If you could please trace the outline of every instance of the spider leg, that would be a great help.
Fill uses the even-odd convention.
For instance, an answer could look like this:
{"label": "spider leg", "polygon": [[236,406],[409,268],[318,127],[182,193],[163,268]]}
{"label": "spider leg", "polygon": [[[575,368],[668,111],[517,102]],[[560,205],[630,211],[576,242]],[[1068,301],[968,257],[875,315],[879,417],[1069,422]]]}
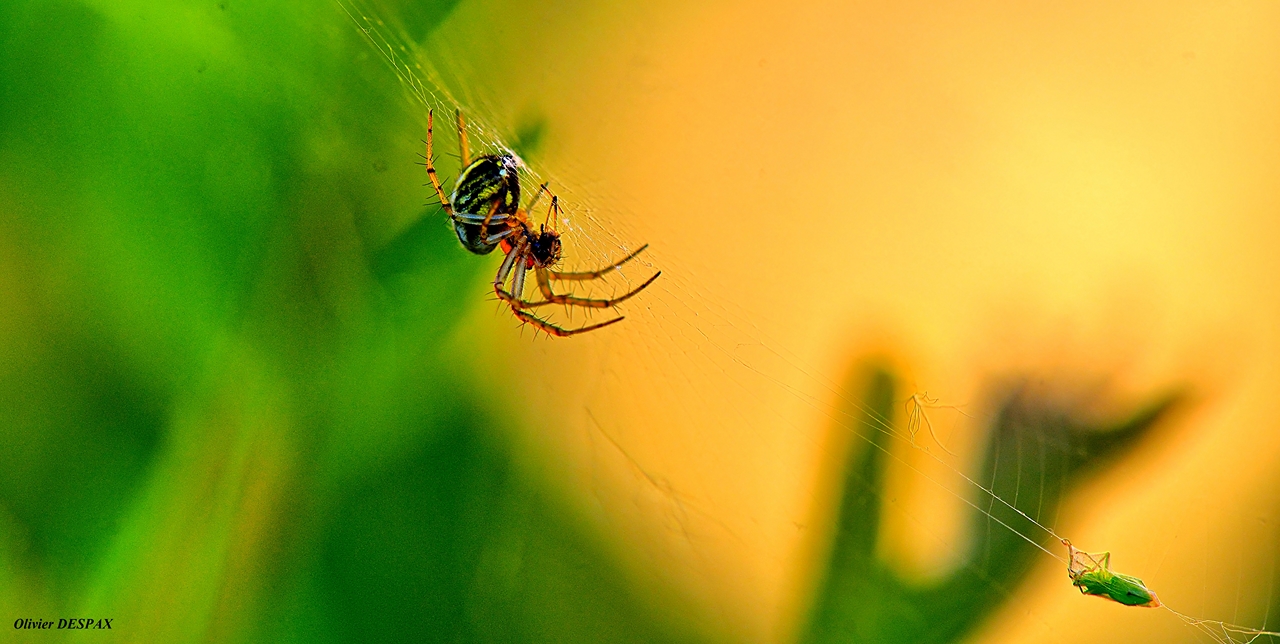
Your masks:
{"label": "spider leg", "polygon": [[509,275],[517,260],[524,261],[524,257],[528,244],[522,241],[509,251],[503,261],[498,270],[493,284],[495,291],[499,298],[511,304],[515,308],[514,301],[518,301],[505,291],[503,287]]}
{"label": "spider leg", "polygon": [[620,316],[604,322],[572,329],[566,329],[549,322],[520,309],[513,309],[513,313],[522,320],[529,323],[546,332],[557,337],[565,337],[598,329],[622,321],[624,317]]}
{"label": "spider leg", "polygon": [[522,299],[522,295],[524,290],[526,273],[528,269],[527,262],[520,261],[514,268],[514,275],[512,279],[512,286],[511,293],[517,300]]}
{"label": "spider leg", "polygon": [[[484,223],[486,219],[486,215],[467,213],[457,213],[451,218],[461,223],[475,225],[480,225]],[[488,219],[491,224],[499,224],[510,218],[508,214],[497,213]]]}
{"label": "spider leg", "polygon": [[[494,280],[494,289],[497,296],[508,304],[516,317],[554,336],[565,337],[594,330],[620,322],[625,318],[620,316],[607,321],[575,328],[565,328],[538,317],[523,309],[551,303],[551,300],[540,302],[530,302],[521,298],[528,261],[529,245],[527,240],[521,240],[507,254],[498,270]],[[545,274],[545,269],[535,267],[535,274],[545,296],[551,292]],[[614,299],[615,303],[633,295],[656,279],[656,275],[640,287],[622,297]],[[509,276],[512,282],[512,292],[503,289]],[[571,299],[589,302],[610,302],[607,300],[584,300],[580,297]],[[589,305],[604,308],[597,303]]]}
{"label": "spider leg", "polygon": [[596,279],[617,269],[640,254],[647,249],[648,244],[646,244],[621,260],[600,269],[594,271],[580,272],[562,272],[551,270],[546,271],[551,279],[562,280],[587,280]]}
{"label": "spider leg", "polygon": [[[520,310],[552,303],[547,301],[533,302],[521,298],[524,284],[524,274],[528,269],[528,261],[529,245],[527,241],[521,241],[509,253],[499,269],[494,284],[495,294],[510,306],[518,315]],[[517,272],[512,279],[512,291],[507,291],[504,286],[513,269]]]}
{"label": "spider leg", "polygon": [[491,205],[491,206],[481,225],[480,232],[481,238],[487,239],[488,235],[489,225],[495,215],[500,203],[497,199]]}
{"label": "spider leg", "polygon": [[655,274],[638,287],[618,297],[607,299],[582,298],[569,295],[561,295],[554,293],[550,285],[547,268],[535,268],[535,276],[545,301],[531,304],[530,306],[552,303],[572,305],[595,308],[608,308],[628,299],[640,292],[652,283],[660,276],[661,272]]}
{"label": "spider leg", "polygon": [[511,217],[510,215],[494,213],[497,203],[496,201],[488,215],[483,216],[478,214],[464,213],[455,213],[450,217],[456,222],[464,224],[481,226],[481,232],[485,237],[486,243],[493,244],[515,233],[518,229],[514,227],[509,227],[502,231],[491,235],[488,234],[490,224],[505,225]]}
{"label": "spider leg", "polygon": [[[522,298],[522,294],[524,286],[525,273],[528,269],[528,263],[529,245],[527,241],[522,241],[509,252],[500,267],[494,281],[495,294],[512,308],[517,315],[523,309],[552,303],[547,301],[531,302]],[[512,279],[512,291],[505,290],[505,285],[508,278]],[[511,276],[514,269],[515,275]]]}
{"label": "spider leg", "polygon": [[434,166],[433,153],[433,112],[429,109],[428,116],[427,137],[425,142],[426,148],[426,159],[425,163],[426,171],[443,208],[450,217],[456,216],[453,209],[445,195],[437,176],[437,172]]}
{"label": "spider leg", "polygon": [[[530,303],[506,291],[503,287],[512,270],[516,271],[512,280],[514,293],[519,294],[523,290],[524,273],[528,270],[526,256],[528,247],[527,243],[521,243],[507,254],[495,277],[494,286],[496,294],[510,305],[515,316],[554,336],[565,337],[601,328],[622,321],[623,316],[599,323],[572,329],[561,327],[522,310],[526,307],[544,303]],[[517,261],[523,265],[517,266]]]}
{"label": "spider leg", "polygon": [[529,204],[525,209],[526,213],[533,210],[543,193],[549,193],[548,187],[549,181],[543,183]]}
{"label": "spider leg", "polygon": [[513,228],[509,228],[501,232],[491,235],[487,238],[486,243],[491,244],[495,244],[514,234],[517,230]]}
{"label": "spider leg", "polygon": [[464,169],[470,165],[470,153],[464,119],[460,109],[456,111],[456,124],[459,135],[459,147],[461,164]]}
{"label": "spider leg", "polygon": [[556,214],[558,223],[560,220],[560,215],[561,211],[558,200],[558,196],[553,194],[551,203],[544,218],[543,227],[548,223],[553,212]]}

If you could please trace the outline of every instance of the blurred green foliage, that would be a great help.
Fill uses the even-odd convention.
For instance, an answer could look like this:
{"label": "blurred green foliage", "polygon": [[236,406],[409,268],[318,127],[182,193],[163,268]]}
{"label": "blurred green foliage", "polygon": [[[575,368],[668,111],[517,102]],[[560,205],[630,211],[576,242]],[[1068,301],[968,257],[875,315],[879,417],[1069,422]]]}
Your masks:
{"label": "blurred green foliage", "polygon": [[[501,413],[473,383],[473,362],[491,356],[463,341],[465,303],[478,300],[491,265],[463,252],[427,198],[418,161],[423,119],[338,6],[329,2],[214,0],[195,2],[15,0],[0,4],[0,459],[0,618],[112,617],[116,635],[130,641],[676,641],[692,637],[655,599],[628,587],[612,552],[532,476],[515,468]],[[412,35],[425,37],[456,3],[449,1],[394,6]],[[534,153],[545,125],[524,125],[523,153]],[[5,625],[3,638],[57,640],[67,632],[22,633]]]}
{"label": "blurred green foliage", "polygon": [[[703,641],[716,638],[668,601],[628,586],[614,552],[515,461],[504,430],[510,423],[473,382],[473,362],[489,354],[464,342],[464,303],[477,299],[493,266],[462,251],[428,200],[417,165],[422,117],[338,7],[323,0],[160,2],[117,0],[10,0],[0,4],[0,565],[0,618],[112,617],[117,636],[130,641],[638,641]],[[873,557],[884,462],[879,450],[853,453],[834,550],[807,639],[895,642],[952,641],[989,613],[1030,566],[1034,550],[1012,533],[975,518],[983,555],[938,588],[914,589]],[[1058,461],[1017,460],[1018,467],[1044,467],[1038,508],[1052,508],[1088,463],[1116,454],[1143,434],[1169,403],[1163,400],[1109,431],[1079,426],[1068,413],[1012,398],[1001,417],[992,455],[1023,445],[1055,445]],[[457,3],[443,0],[388,6],[414,38],[425,38]],[[514,127],[521,155],[534,155],[550,126],[539,118]],[[892,379],[881,374],[868,394],[868,406],[891,418]],[[994,456],[988,469],[998,494],[1013,492],[1013,470],[996,470]],[[32,638],[4,626],[4,637]]]}
{"label": "blurred green foliage", "polygon": [[[967,554],[965,563],[944,578],[925,585],[905,579],[876,555],[888,455],[903,437],[880,430],[870,420],[862,430],[868,441],[853,441],[832,550],[808,626],[806,642],[838,642],[920,643],[957,641],[1015,596],[1017,584],[1030,570],[1040,552],[1023,535],[1050,549],[1063,548],[1029,520],[977,488],[971,490],[976,507],[969,517],[975,551]],[[1087,474],[1112,461],[1148,434],[1179,400],[1176,396],[1163,396],[1120,421],[1106,424],[1080,419],[1078,411],[1020,388],[1007,393],[996,416],[979,483],[1024,514],[1050,526],[1060,500]],[[893,419],[901,395],[890,372],[860,365],[853,382],[868,381],[865,397],[851,396],[850,418]]]}

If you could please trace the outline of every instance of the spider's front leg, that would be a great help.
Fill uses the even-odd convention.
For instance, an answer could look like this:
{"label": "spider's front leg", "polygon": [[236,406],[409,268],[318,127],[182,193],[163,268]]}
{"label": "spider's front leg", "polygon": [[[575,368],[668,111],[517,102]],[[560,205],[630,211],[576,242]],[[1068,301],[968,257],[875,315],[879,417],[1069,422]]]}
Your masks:
{"label": "spider's front leg", "polygon": [[[533,325],[537,328],[557,337],[565,337],[601,328],[621,321],[625,318],[620,316],[607,321],[572,329],[567,329],[540,318],[524,310],[529,307],[547,303],[545,302],[532,303],[522,299],[525,274],[528,269],[527,256],[529,243],[522,241],[508,253],[495,276],[494,287],[496,295],[511,306],[513,314],[521,320]],[[512,280],[512,291],[508,292],[503,288],[508,278]]]}
{"label": "spider's front leg", "polygon": [[[493,285],[496,293],[499,298],[516,308],[519,301],[518,292],[515,297],[504,289],[505,284],[513,269],[516,268],[517,272],[516,280],[521,288],[523,287],[523,278],[526,262],[524,258],[527,253],[528,245],[527,241],[520,239],[507,254],[499,268],[495,277]],[[522,264],[517,268],[517,263]]]}
{"label": "spider's front leg", "polygon": [[[527,240],[521,240],[507,255],[500,267],[494,281],[494,289],[496,295],[518,313],[520,310],[546,304],[546,302],[533,302],[523,299],[523,295],[525,275],[528,270],[530,247]],[[506,290],[505,286],[508,279],[511,279],[511,291]]]}
{"label": "spider's front leg", "polygon": [[552,335],[559,337],[565,337],[594,330],[623,321],[624,317],[620,316],[604,322],[573,329],[568,329],[558,326],[522,310],[513,309],[513,313],[520,319]]}
{"label": "spider's front leg", "polygon": [[428,116],[427,137],[425,142],[426,148],[426,171],[433,187],[443,208],[450,217],[454,218],[455,214],[440,184],[434,164],[433,151],[433,111],[429,109]]}
{"label": "spider's front leg", "polygon": [[568,295],[555,294],[551,287],[549,271],[540,267],[534,269],[540,291],[546,301],[530,304],[535,306],[551,303],[573,305],[594,308],[608,308],[620,303],[632,297],[649,286],[661,275],[660,271],[636,288],[618,297],[607,299],[584,298]]}
{"label": "spider's front leg", "polygon": [[[499,269],[494,281],[495,294],[515,311],[540,305],[546,302],[529,302],[523,298],[525,274],[528,269],[530,247],[527,240],[521,239],[507,255]],[[504,288],[509,277],[513,283],[510,292]]]}
{"label": "spider's front leg", "polygon": [[547,269],[548,276],[552,279],[571,281],[579,281],[596,279],[619,268],[642,253],[648,248],[648,244],[645,245],[618,261],[594,271],[574,272],[563,272]]}

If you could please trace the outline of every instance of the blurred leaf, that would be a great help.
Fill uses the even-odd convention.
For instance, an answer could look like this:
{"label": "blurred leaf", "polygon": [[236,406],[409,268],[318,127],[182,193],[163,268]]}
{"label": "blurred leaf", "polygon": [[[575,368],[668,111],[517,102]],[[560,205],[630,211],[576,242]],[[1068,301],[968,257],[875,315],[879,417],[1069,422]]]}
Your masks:
{"label": "blurred leaf", "polygon": [[[920,643],[958,641],[1007,600],[1016,600],[1016,587],[1034,564],[1039,551],[1019,535],[1027,535],[1048,548],[1061,548],[1023,517],[976,489],[974,501],[990,513],[972,512],[970,519],[974,548],[965,564],[937,583],[924,588],[902,578],[876,555],[885,480],[886,453],[894,437],[886,432],[867,430],[874,447],[858,439],[852,446],[838,520],[835,542],[804,638],[812,642],[844,642],[851,641]],[[1033,517],[1052,517],[1064,496],[1091,470],[1111,463],[1144,437],[1177,402],[1174,396],[1161,397],[1117,423],[1100,426],[1079,420],[1081,413],[1019,390],[1008,395],[994,421],[993,437],[979,481],[1004,500]],[[883,370],[872,370],[862,405],[874,416],[891,420],[895,414],[895,379]],[[854,405],[849,417],[862,417],[863,412]]]}
{"label": "blurred leaf", "polygon": [[[0,609],[13,616],[106,615],[127,638],[142,641],[700,641],[665,599],[631,584],[615,552],[538,481],[518,474],[489,390],[471,388],[469,359],[454,332],[495,264],[461,250],[422,182],[420,112],[340,8],[328,0],[153,2],[145,0],[16,0],[0,4],[0,242],[0,379]],[[380,6],[419,40],[443,24],[458,0]],[[546,125],[532,116],[519,127],[518,149],[533,154]]]}
{"label": "blurred leaf", "polygon": [[511,146],[518,156],[527,161],[534,159],[540,150],[547,133],[548,122],[545,116],[535,112],[526,112],[520,119],[515,131]]}
{"label": "blurred leaf", "polygon": [[489,434],[482,410],[463,408],[449,415],[457,421],[432,443],[405,455],[403,461],[351,487],[339,502],[316,564],[322,602],[320,612],[335,631],[334,641],[429,641],[618,642],[699,641],[694,634],[672,622],[672,615],[631,587],[603,543],[553,498],[517,474],[503,445]]}

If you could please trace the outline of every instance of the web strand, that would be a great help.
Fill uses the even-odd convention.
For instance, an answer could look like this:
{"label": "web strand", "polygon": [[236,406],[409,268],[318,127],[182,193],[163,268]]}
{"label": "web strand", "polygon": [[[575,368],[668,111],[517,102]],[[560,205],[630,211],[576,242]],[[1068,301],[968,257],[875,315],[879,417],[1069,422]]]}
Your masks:
{"label": "web strand", "polygon": [[[795,357],[776,348],[780,344],[770,341],[750,320],[738,319],[729,323],[740,322],[765,350],[799,373],[843,406],[839,410],[760,370],[719,344],[708,341],[705,348],[720,353],[721,357],[763,378],[786,392],[922,478],[940,487],[964,504],[1061,563],[1070,564],[1069,558],[1046,547],[1042,541],[1033,538],[995,515],[993,508],[998,505],[1014,513],[1056,542],[1068,541],[1060,533],[1016,506],[1018,498],[1011,504],[994,491],[994,485],[988,487],[915,442],[909,434],[896,429],[889,418],[845,394],[841,389],[803,368]],[[412,99],[423,106],[440,108],[459,105],[433,71],[425,67],[417,46],[403,31],[393,27],[358,0],[336,0],[367,42],[391,69]],[[970,486],[988,497],[990,505],[987,509],[944,484],[859,430],[858,425],[886,435],[905,440]],[[1250,644],[1262,638],[1280,638],[1280,632],[1248,628],[1220,621],[1195,618],[1161,604],[1172,614],[1220,644]],[[686,299],[703,301],[706,295],[698,285],[680,280],[674,275],[659,287],[670,294],[670,282],[686,292],[672,295],[684,306],[690,306]],[[611,435],[603,434],[651,486],[661,488],[656,479],[640,466]],[[602,238],[626,248],[613,228],[596,225],[602,232]],[[1039,481],[1041,504],[1044,497],[1044,470],[1042,466]],[[1040,459],[1045,461],[1044,446],[1041,442]],[[501,145],[500,141],[490,137],[490,145]],[[692,333],[707,336],[693,325]],[[483,131],[478,118],[471,122]],[[591,227],[590,215],[583,216]]]}

